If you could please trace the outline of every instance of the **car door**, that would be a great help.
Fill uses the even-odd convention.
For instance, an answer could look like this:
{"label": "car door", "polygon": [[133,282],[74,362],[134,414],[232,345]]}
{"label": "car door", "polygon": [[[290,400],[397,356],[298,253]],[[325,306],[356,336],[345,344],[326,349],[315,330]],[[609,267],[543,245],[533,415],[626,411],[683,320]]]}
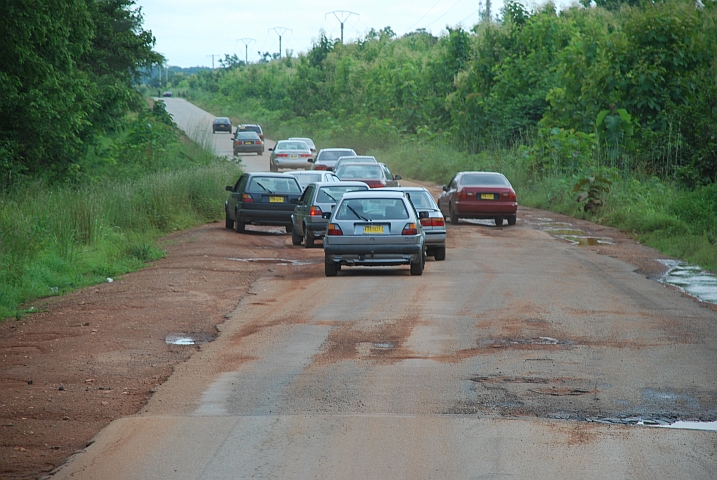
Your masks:
{"label": "car door", "polygon": [[243,174],[239,179],[235,185],[230,197],[229,204],[230,208],[228,209],[229,217],[236,221],[236,211],[240,202],[248,181],[248,174]]}
{"label": "car door", "polygon": [[444,189],[438,198],[438,205],[441,212],[444,216],[450,216],[450,206],[451,198],[452,194],[456,191],[457,183],[457,176],[455,176]]}
{"label": "car door", "polygon": [[309,184],[306,188],[301,196],[297,205],[295,208],[293,216],[293,222],[294,228],[300,235],[304,235],[303,226],[304,218],[309,212],[314,194],[316,188],[314,184]]}

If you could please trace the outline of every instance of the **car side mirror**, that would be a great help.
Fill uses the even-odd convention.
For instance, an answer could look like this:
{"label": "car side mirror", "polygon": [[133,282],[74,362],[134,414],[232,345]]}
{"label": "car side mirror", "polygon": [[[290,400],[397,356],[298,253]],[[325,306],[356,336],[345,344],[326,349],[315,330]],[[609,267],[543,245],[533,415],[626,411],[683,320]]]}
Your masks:
{"label": "car side mirror", "polygon": [[322,212],[322,218],[325,219],[329,220],[333,212]]}
{"label": "car side mirror", "polygon": [[226,186],[225,189],[227,191],[233,192],[233,186]]}
{"label": "car side mirror", "polygon": [[313,158],[309,158],[307,161],[307,162],[312,163],[314,163],[315,160]]}
{"label": "car side mirror", "polygon": [[419,218],[428,218],[429,216],[429,212],[427,211],[420,211],[419,214]]}
{"label": "car side mirror", "polygon": [[442,188],[443,191],[446,192],[448,191],[448,189],[447,185],[443,185]]}
{"label": "car side mirror", "polygon": [[270,151],[273,151],[273,148],[269,148],[266,150]]}
{"label": "car side mirror", "polygon": [[399,175],[394,175],[394,180],[400,180],[403,178]]}

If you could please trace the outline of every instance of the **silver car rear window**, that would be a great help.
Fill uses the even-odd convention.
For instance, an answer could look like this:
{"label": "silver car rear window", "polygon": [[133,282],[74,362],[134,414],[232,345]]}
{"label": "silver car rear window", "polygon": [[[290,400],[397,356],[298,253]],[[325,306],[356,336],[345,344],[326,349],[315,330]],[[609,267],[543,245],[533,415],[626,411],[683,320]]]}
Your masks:
{"label": "silver car rear window", "polygon": [[343,180],[354,178],[358,179],[377,178],[381,178],[381,168],[377,165],[346,165],[340,167],[336,174]]}
{"label": "silver car rear window", "polygon": [[409,192],[410,200],[416,208],[434,208],[434,203],[429,193],[425,192]]}
{"label": "silver car rear window", "polygon": [[403,201],[399,199],[370,198],[364,199],[350,199],[342,202],[336,217],[337,220],[400,220],[409,218],[408,212]]}

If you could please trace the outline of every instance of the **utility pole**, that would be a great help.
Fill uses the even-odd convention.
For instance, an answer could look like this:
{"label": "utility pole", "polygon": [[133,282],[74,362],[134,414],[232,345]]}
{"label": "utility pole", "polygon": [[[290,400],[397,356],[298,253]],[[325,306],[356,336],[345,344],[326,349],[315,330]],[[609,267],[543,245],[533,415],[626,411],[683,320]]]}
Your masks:
{"label": "utility pole", "polygon": [[326,13],[325,17],[331,14],[333,14],[339,22],[341,27],[341,42],[343,45],[344,39],[344,24],[348,18],[352,15],[360,16],[354,12],[346,11],[340,10],[342,11],[334,11]]}
{"label": "utility pole", "polygon": [[488,23],[492,22],[491,21],[491,0],[486,0],[485,20]]}
{"label": "utility pole", "polygon": [[269,29],[268,30],[268,31],[272,31],[272,30],[278,35],[279,39],[279,58],[281,58],[282,54],[282,35],[288,31],[293,33],[293,30],[283,27],[274,27]]}
{"label": "utility pole", "polygon": [[214,58],[215,56],[218,57],[221,55],[219,54],[210,54],[205,56],[213,58],[212,59],[212,71],[214,68]]}
{"label": "utility pole", "polygon": [[248,44],[256,40],[249,38],[241,38],[236,41],[242,41],[245,45],[245,64],[248,64]]}

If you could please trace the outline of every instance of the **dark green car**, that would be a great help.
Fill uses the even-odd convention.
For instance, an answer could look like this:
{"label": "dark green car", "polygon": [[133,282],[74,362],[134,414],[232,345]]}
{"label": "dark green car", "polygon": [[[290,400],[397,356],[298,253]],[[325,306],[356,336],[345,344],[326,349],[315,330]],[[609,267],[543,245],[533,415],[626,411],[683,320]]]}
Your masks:
{"label": "dark green car", "polygon": [[226,190],[232,193],[225,203],[226,228],[233,228],[240,233],[245,232],[246,224],[260,225],[285,226],[287,234],[292,231],[292,223],[291,216],[303,191],[295,177],[284,174],[264,172],[244,173],[234,186],[227,186]]}

